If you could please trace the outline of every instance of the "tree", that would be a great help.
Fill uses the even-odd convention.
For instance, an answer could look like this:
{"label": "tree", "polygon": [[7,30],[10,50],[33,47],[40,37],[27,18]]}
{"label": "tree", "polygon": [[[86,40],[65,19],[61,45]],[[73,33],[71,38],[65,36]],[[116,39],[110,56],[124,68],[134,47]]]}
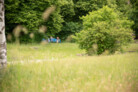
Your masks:
{"label": "tree", "polygon": [[68,38],[68,36],[73,35],[76,33],[80,32],[82,29],[82,24],[81,24],[78,22],[65,22],[64,26],[62,27],[62,31],[57,34],[56,36],[57,36],[61,38],[63,39],[61,40],[64,40]]}
{"label": "tree", "polygon": [[133,10],[131,14],[133,14],[129,17],[134,21],[135,24],[133,26],[133,30],[134,30],[136,35],[136,39],[138,39],[138,0],[131,0],[132,6],[133,6]]}
{"label": "tree", "polygon": [[[38,42],[42,40],[43,36],[44,35],[38,32],[39,28],[41,25],[45,25],[47,28],[47,29],[46,33],[43,34],[49,36],[53,36],[57,33],[61,31],[62,24],[63,20],[62,16],[60,14],[60,8],[62,4],[58,1],[60,0],[6,0],[5,5],[6,11],[5,9],[6,15],[5,20],[7,21],[6,24],[6,32],[11,33],[12,33],[12,31],[17,25],[21,25],[27,28],[28,30],[28,34],[21,34],[20,38],[20,42],[31,42],[31,39],[29,38],[29,34],[34,33],[32,34],[36,34],[35,35],[33,39],[36,42]],[[52,6],[54,6],[56,7],[54,12],[50,15],[47,21],[44,21],[42,18],[43,12],[48,8]]]}
{"label": "tree", "polygon": [[6,47],[6,43],[5,30],[5,21],[4,16],[5,18],[4,9],[4,0],[0,0],[0,62],[1,66],[5,66],[7,62],[7,56],[6,52],[7,54]]}
{"label": "tree", "polygon": [[94,53],[101,54],[106,50],[110,52],[108,53],[113,53],[118,50],[120,50],[122,46],[127,44],[133,40],[133,30],[132,32],[131,27],[133,23],[134,22],[129,21],[128,19],[124,17],[120,17],[121,14],[117,14],[120,12],[116,12],[112,9],[106,6],[96,11],[91,12],[87,15],[82,17],[83,23],[83,29],[80,33],[76,34],[76,37],[77,41],[82,49],[86,49],[87,53],[90,55]]}

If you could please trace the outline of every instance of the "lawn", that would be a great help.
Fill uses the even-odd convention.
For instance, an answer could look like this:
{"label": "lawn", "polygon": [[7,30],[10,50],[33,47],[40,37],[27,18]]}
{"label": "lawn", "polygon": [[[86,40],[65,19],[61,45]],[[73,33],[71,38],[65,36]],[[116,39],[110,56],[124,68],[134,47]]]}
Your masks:
{"label": "lawn", "polygon": [[51,44],[42,45],[36,44],[21,44],[23,45],[9,44],[7,45],[8,55],[8,64],[7,68],[2,71],[5,71],[0,73],[0,92],[137,92],[138,90],[138,44],[134,43],[127,47],[124,47],[124,53],[117,53],[113,55],[111,55],[89,56],[85,55],[85,51],[78,48],[78,45],[74,43],[66,43],[56,44]]}

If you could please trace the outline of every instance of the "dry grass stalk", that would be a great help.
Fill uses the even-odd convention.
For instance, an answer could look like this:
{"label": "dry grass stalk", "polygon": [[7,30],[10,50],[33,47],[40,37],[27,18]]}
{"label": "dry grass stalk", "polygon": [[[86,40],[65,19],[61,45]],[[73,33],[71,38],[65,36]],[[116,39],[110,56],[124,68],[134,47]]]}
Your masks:
{"label": "dry grass stalk", "polygon": [[51,13],[55,11],[56,7],[54,6],[50,6],[52,7],[47,8],[42,15],[43,20],[46,20],[44,21],[48,20],[49,17]]}
{"label": "dry grass stalk", "polygon": [[47,27],[43,25],[39,28],[39,33],[45,33],[47,29]]}
{"label": "dry grass stalk", "polygon": [[13,33],[16,39],[16,43],[20,43],[19,40],[20,33],[22,32],[26,34],[28,33],[28,30],[24,27],[21,25],[19,25],[15,27],[13,31]]}
{"label": "dry grass stalk", "polygon": [[28,36],[30,36],[30,38],[34,38],[34,33],[32,33]]}
{"label": "dry grass stalk", "polygon": [[7,40],[10,41],[12,40],[12,35],[10,34],[7,35]]}

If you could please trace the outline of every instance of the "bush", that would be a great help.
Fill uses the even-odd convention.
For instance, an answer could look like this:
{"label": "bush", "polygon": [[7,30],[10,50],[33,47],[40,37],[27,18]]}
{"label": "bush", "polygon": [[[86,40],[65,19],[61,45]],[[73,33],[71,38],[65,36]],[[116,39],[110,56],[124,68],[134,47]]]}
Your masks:
{"label": "bush", "polygon": [[58,37],[62,38],[62,40],[68,39],[67,38],[67,37],[73,34],[80,32],[81,29],[82,31],[82,24],[78,22],[65,22],[64,26],[62,27],[62,31],[56,34],[56,36],[60,36]]}
{"label": "bush", "polygon": [[[133,30],[132,32],[131,27],[133,23],[133,22],[130,21],[123,17],[121,18],[119,17],[120,13],[118,11],[117,13],[112,9],[106,6],[97,11],[91,12],[87,15],[82,17],[83,23],[83,27],[84,29],[79,33],[77,33],[75,38],[79,44],[81,49],[86,49],[87,53],[90,55],[95,54],[93,53],[100,54],[101,54],[106,50],[110,51],[108,52],[111,53],[115,53],[115,51],[120,50],[122,46],[127,44],[132,41],[134,37],[133,36]],[[93,45],[95,45],[98,47],[95,49]],[[94,51],[96,50],[96,52]]]}
{"label": "bush", "polygon": [[[60,15],[61,10],[60,9],[62,5],[60,1],[59,3],[59,0],[6,0],[5,5],[5,12],[6,28],[6,32],[11,33],[12,33],[12,31],[17,25],[21,25],[27,28],[28,30],[28,34],[32,33],[37,35],[34,36],[39,39],[38,40],[33,38],[34,43],[35,42],[39,42],[41,37],[42,39],[44,36],[40,34],[39,33],[38,31],[41,26],[43,25],[47,27],[47,32],[44,34],[50,36],[52,35],[53,36],[57,33],[61,31],[62,25],[62,24],[64,21],[61,14]],[[49,12],[50,16],[49,15],[47,22],[46,20],[44,21],[42,17],[43,14],[44,16],[44,11],[50,7],[53,6],[55,6],[56,8],[54,12],[50,13]],[[30,38],[29,40],[29,35],[23,35],[21,36],[20,37],[20,42],[24,42],[25,40],[26,44],[28,42],[32,42]],[[47,15],[45,14],[46,17],[48,14],[47,12]]]}
{"label": "bush", "polygon": [[73,42],[71,43],[75,42],[75,41],[74,37],[73,39],[74,35],[69,35],[65,41],[68,42]]}

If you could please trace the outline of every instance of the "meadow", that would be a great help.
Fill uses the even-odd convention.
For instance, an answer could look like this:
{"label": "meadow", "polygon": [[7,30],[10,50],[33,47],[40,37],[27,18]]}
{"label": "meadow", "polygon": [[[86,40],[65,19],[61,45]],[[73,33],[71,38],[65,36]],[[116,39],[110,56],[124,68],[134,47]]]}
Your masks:
{"label": "meadow", "polygon": [[79,49],[77,44],[73,43],[62,43],[60,44],[52,43],[50,44],[41,45],[37,44],[23,44],[19,45],[15,44],[7,44],[8,63],[7,68],[0,71],[0,92],[137,92],[138,90],[138,45],[137,43],[133,43],[127,47],[124,47],[124,52],[122,53],[117,53],[113,55],[107,55],[105,54],[97,56],[96,55],[92,56],[88,56],[86,55],[84,50]]}

